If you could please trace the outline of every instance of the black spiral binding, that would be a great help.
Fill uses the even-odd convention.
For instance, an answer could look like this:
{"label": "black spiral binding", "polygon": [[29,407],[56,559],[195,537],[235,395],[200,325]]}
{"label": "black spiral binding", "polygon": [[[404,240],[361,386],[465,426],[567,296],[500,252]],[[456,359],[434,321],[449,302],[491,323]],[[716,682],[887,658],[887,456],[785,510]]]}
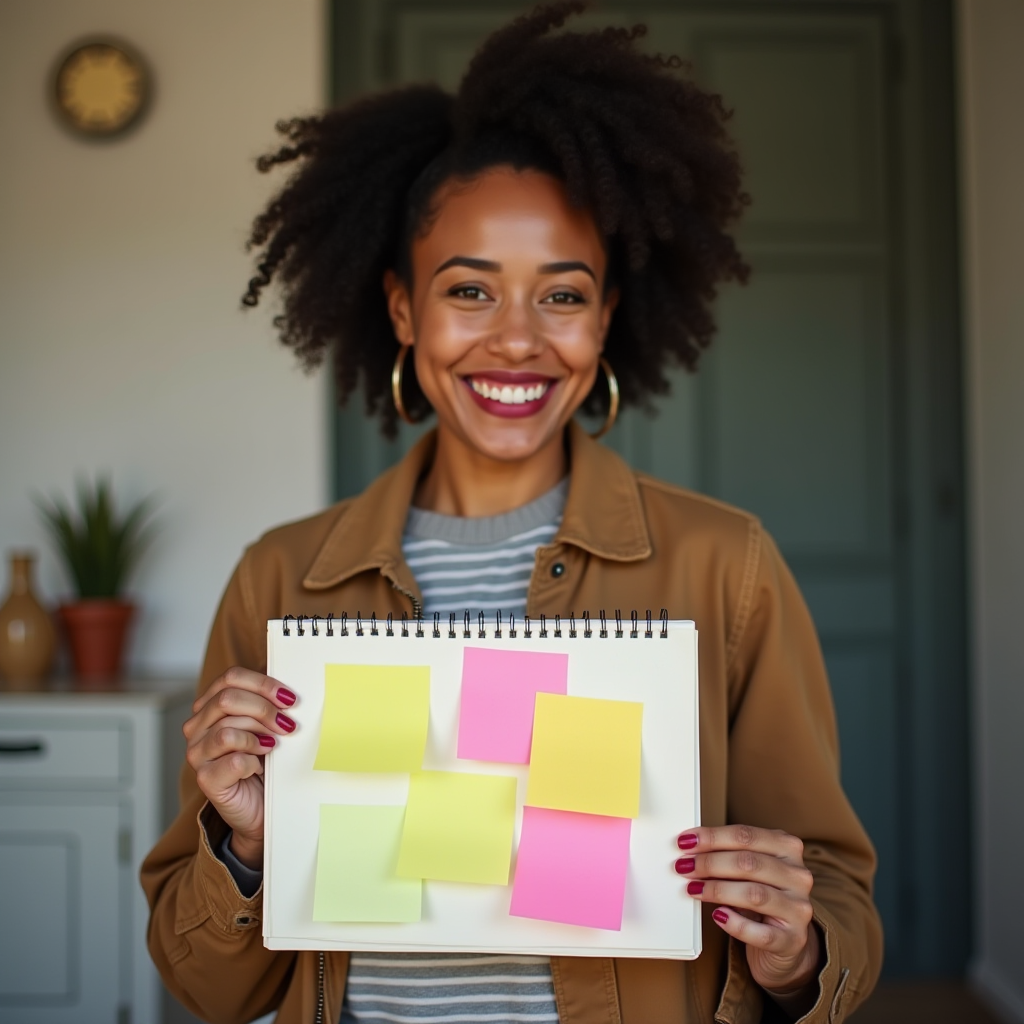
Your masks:
{"label": "black spiral binding", "polygon": [[[344,638],[350,635],[348,614],[343,611],[337,619],[333,612],[326,615],[285,615],[282,619],[282,634],[287,637],[293,635],[332,636],[336,633]],[[506,621],[499,608],[495,616],[492,637],[500,640],[505,635],[514,640],[521,634],[524,639],[563,638],[562,617],[556,613],[553,617],[553,629],[546,614],[539,615],[539,629],[528,615],[524,615],[522,629],[518,631],[515,614],[509,614]],[[640,614],[635,610],[630,611],[628,631],[625,627],[621,609],[614,609],[614,629],[609,629],[609,619],[604,608],[598,612],[597,636],[602,639],[611,637],[637,639],[640,635]],[[422,638],[427,635],[421,613],[414,619],[415,629],[411,631],[409,614],[403,611],[397,631],[394,614],[388,612],[382,633],[387,637]],[[450,613],[448,617],[447,639],[473,639],[471,611],[467,610],[463,614],[461,631],[457,629],[457,613]],[[660,629],[655,632],[652,610],[646,609],[643,636],[647,639],[668,637],[669,613],[664,607],[660,612]],[[361,612],[356,612],[354,633],[357,637],[382,635],[375,612],[371,612],[367,631]],[[430,634],[433,639],[442,639],[441,613],[433,612]],[[476,635],[479,639],[487,639],[486,614],[478,612]],[[584,639],[594,636],[590,612],[585,610],[582,614]],[[568,637],[575,640],[579,635],[575,614],[571,611],[568,617]],[[507,634],[502,633],[507,621]]]}

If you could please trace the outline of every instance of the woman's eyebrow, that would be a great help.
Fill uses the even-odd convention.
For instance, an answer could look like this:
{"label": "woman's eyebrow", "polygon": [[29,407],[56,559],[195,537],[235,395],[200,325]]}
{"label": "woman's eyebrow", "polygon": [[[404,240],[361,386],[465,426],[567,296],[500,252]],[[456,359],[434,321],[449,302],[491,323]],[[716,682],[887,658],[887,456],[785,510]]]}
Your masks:
{"label": "woman's eyebrow", "polygon": [[[439,266],[435,272],[434,277],[453,266],[460,266],[479,271],[494,273],[498,273],[502,270],[502,266],[499,262],[464,256],[454,256]],[[596,276],[592,269],[585,263],[581,261],[560,261],[541,265],[537,271],[542,275],[549,275],[565,273],[572,271],[581,271],[587,274],[596,282]]]}
{"label": "woman's eyebrow", "polygon": [[461,266],[476,270],[495,273],[500,272],[502,268],[501,264],[497,262],[486,260],[462,256],[454,256],[446,261],[436,269],[434,276],[454,266]]}
{"label": "woman's eyebrow", "polygon": [[581,271],[587,274],[596,282],[596,276],[592,269],[585,263],[581,261],[562,261],[545,264],[539,267],[539,273],[543,275],[566,273],[572,271]]}

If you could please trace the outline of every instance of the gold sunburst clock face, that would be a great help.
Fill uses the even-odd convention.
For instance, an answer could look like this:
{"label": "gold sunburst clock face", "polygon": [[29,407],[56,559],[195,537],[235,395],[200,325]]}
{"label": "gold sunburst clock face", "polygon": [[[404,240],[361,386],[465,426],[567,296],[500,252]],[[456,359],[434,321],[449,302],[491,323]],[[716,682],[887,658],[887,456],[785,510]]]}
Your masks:
{"label": "gold sunburst clock face", "polygon": [[56,74],[55,93],[58,110],[71,128],[80,133],[94,137],[115,136],[137,121],[146,104],[150,89],[149,75],[141,59],[119,43],[91,42],[77,47],[63,60]]}

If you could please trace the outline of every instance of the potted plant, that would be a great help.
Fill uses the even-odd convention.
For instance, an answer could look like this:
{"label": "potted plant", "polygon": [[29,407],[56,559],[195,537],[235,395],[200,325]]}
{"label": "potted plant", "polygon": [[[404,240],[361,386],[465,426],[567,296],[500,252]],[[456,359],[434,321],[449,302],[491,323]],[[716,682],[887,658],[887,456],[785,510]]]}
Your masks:
{"label": "potted plant", "polygon": [[122,517],[116,513],[110,481],[99,478],[93,487],[83,481],[78,483],[76,511],[60,498],[36,503],[77,592],[77,601],[60,605],[58,612],[68,637],[76,676],[85,683],[114,679],[120,674],[128,628],[135,611],[135,605],[124,597],[125,584],[152,539],[153,525],[150,517],[153,499],[147,498],[132,506]]}

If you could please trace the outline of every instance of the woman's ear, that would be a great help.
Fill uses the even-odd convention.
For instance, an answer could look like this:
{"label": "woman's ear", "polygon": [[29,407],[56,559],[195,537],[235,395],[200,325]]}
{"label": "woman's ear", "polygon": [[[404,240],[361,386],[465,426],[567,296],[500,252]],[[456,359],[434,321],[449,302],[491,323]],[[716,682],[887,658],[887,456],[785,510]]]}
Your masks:
{"label": "woman's ear", "polygon": [[414,336],[411,305],[411,298],[408,287],[393,270],[389,269],[384,273],[383,286],[386,296],[389,315],[396,338],[401,345],[410,346],[414,343]]}

